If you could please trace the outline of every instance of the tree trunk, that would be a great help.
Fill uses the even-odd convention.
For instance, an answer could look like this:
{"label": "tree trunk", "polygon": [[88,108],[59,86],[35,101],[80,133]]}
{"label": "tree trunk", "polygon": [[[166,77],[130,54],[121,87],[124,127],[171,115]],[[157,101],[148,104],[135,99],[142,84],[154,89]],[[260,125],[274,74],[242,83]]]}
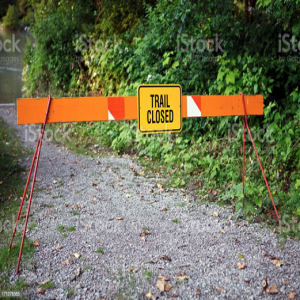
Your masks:
{"label": "tree trunk", "polygon": [[248,13],[249,15],[248,8],[248,0],[245,0],[244,16],[244,19],[247,23],[248,21]]}

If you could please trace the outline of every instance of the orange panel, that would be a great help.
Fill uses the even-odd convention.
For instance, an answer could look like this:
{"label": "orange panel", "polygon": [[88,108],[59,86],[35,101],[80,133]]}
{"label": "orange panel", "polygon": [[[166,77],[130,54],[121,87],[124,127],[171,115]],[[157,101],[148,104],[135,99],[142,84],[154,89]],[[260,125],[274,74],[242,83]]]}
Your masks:
{"label": "orange panel", "polygon": [[[47,123],[63,122],[96,121],[108,121],[108,101],[106,97],[83,97],[81,98],[52,98],[49,113]],[[45,117],[48,100],[47,98],[37,99],[31,99],[18,99],[17,103],[18,119],[18,125],[43,123]]]}
{"label": "orange panel", "polygon": [[[243,107],[242,96],[238,95],[231,96],[201,96],[201,109],[202,117],[228,116],[239,116],[244,115],[244,109]],[[263,115],[263,96],[259,95],[254,96],[245,96],[246,110],[248,115]]]}
{"label": "orange panel", "polygon": [[137,107],[138,106],[137,97],[135,96],[131,97],[125,97],[125,119],[128,120],[135,120],[138,118]]}

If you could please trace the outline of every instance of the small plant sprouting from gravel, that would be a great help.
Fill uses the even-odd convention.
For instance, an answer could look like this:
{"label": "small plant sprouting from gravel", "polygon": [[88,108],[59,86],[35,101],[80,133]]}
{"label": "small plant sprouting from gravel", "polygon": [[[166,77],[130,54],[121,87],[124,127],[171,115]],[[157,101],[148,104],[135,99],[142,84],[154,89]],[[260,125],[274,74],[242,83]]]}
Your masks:
{"label": "small plant sprouting from gravel", "polygon": [[29,230],[33,230],[36,226],[37,228],[37,224],[35,223],[30,223],[28,227]]}
{"label": "small plant sprouting from gravel", "polygon": [[65,229],[65,226],[61,225],[60,224],[57,228],[60,233],[63,233]]}
{"label": "small plant sprouting from gravel", "polygon": [[104,253],[104,251],[102,247],[101,247],[95,252],[102,254]]}
{"label": "small plant sprouting from gravel", "polygon": [[66,232],[65,234],[64,232],[62,235],[63,238],[66,238],[67,236]]}
{"label": "small plant sprouting from gravel", "polygon": [[173,220],[174,223],[176,224],[180,223],[178,219]]}
{"label": "small plant sprouting from gravel", "polygon": [[74,289],[68,289],[67,292],[67,297],[69,297],[73,295],[74,295]]}
{"label": "small plant sprouting from gravel", "polygon": [[176,206],[181,207],[183,207],[187,204],[185,202],[181,202],[181,203],[176,204]]}
{"label": "small plant sprouting from gravel", "polygon": [[65,234],[66,236],[65,231],[71,232],[74,231],[76,231],[76,227],[74,226],[67,228],[65,226],[61,225],[60,224],[57,228],[59,232],[63,234],[63,238]]}
{"label": "small plant sprouting from gravel", "polygon": [[43,290],[44,289],[45,290],[55,287],[55,284],[51,281],[49,281],[45,283],[42,285]]}
{"label": "small plant sprouting from gravel", "polygon": [[149,227],[144,226],[142,229],[144,231],[149,231]]}
{"label": "small plant sprouting from gravel", "polygon": [[75,211],[74,210],[72,214],[74,215],[72,216],[75,216],[79,215],[79,212],[76,210]]}
{"label": "small plant sprouting from gravel", "polygon": [[92,266],[88,265],[87,264],[84,268],[85,271],[92,269]]}
{"label": "small plant sprouting from gravel", "polygon": [[76,227],[74,226],[70,227],[66,229],[68,232],[76,231]]}
{"label": "small plant sprouting from gravel", "polygon": [[149,282],[149,281],[152,277],[152,272],[148,270],[146,270],[145,269],[144,274],[146,278],[146,281]]}

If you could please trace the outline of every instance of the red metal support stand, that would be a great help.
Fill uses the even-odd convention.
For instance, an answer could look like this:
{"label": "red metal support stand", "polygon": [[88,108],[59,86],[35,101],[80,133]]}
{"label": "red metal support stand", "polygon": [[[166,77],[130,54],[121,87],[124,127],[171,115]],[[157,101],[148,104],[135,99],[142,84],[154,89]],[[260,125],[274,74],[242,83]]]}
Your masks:
{"label": "red metal support stand", "polygon": [[33,179],[31,189],[29,201],[28,206],[23,234],[22,239],[19,255],[18,263],[16,271],[17,275],[19,271],[19,267],[21,259],[24,242],[28,220],[29,216],[32,199],[36,177],[38,166],[39,160],[42,144],[42,140],[44,135],[45,127],[47,122],[49,111],[51,101],[51,97],[49,94],[48,99],[48,104],[46,112],[46,114],[44,122],[41,127],[41,131],[39,137],[36,147],[31,166],[27,180],[21,203],[18,214],[16,222],[14,228],[9,248],[10,251],[15,234],[17,226],[23,206],[26,195],[27,190],[30,180],[35,160],[36,160]]}
{"label": "red metal support stand", "polygon": [[245,125],[246,125],[249,135],[255,151],[262,173],[263,176],[268,190],[274,207],[275,212],[277,216],[280,225],[281,223],[281,221],[274,201],[273,198],[267,179],[265,175],[264,170],[259,157],[250,129],[247,121],[247,115],[245,102],[243,93],[239,93],[242,97],[244,111],[243,122],[244,127],[243,146],[243,194],[244,192],[245,170]]}

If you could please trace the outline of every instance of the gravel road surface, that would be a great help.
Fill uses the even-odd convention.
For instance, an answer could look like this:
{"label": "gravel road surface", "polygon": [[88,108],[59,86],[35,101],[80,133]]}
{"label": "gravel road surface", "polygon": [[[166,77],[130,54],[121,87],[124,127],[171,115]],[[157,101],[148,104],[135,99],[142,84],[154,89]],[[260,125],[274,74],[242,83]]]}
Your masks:
{"label": "gravel road surface", "polygon": [[[38,240],[39,246],[30,260],[22,262],[20,276],[30,285],[24,295],[31,299],[155,299],[249,299],[300,299],[300,243],[287,239],[284,246],[278,242],[278,236],[269,229],[257,224],[248,224],[243,221],[235,222],[230,218],[233,214],[232,210],[212,205],[201,205],[188,201],[189,196],[178,189],[167,189],[158,185],[159,179],[140,175],[141,167],[129,157],[92,157],[73,153],[59,145],[44,140],[39,166],[29,225],[32,224],[27,236],[31,241]],[[36,141],[28,141],[29,127],[16,125],[16,109],[7,107],[0,109],[0,117],[16,130],[25,147],[35,148]],[[30,157],[21,162],[28,171],[31,161]],[[36,283],[47,282],[52,287],[45,290]],[[12,269],[10,281],[14,282],[17,278]],[[263,289],[267,276],[268,288]]]}

